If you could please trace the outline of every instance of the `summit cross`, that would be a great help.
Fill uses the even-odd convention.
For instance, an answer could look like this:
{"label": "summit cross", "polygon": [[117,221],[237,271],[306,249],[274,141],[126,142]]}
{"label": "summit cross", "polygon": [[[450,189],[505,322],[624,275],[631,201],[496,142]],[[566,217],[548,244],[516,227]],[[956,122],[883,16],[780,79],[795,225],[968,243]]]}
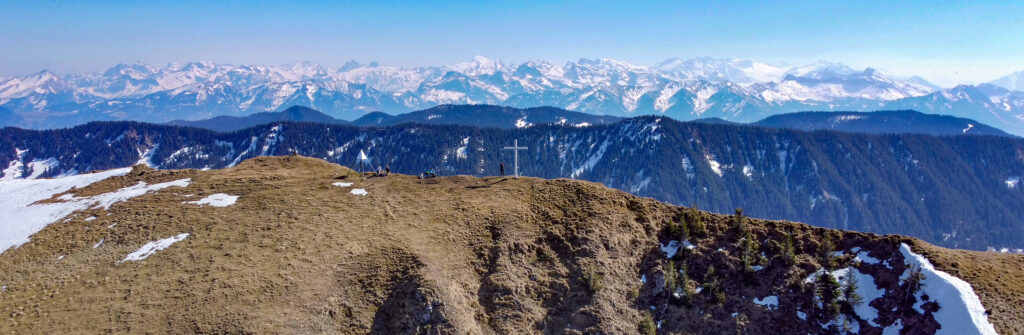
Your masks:
{"label": "summit cross", "polygon": [[518,164],[518,150],[527,150],[527,147],[519,147],[517,138],[515,139],[512,146],[507,146],[502,149],[505,150],[512,150],[514,154],[514,179],[519,179]]}

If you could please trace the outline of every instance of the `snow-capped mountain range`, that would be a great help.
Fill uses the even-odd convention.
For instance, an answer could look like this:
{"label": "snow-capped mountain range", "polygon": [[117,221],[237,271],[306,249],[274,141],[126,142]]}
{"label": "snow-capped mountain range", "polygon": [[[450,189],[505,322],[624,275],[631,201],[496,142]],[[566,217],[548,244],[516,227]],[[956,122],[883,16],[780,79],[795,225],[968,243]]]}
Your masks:
{"label": "snow-capped mountain range", "polygon": [[588,113],[621,116],[656,114],[684,120],[713,117],[739,122],[752,122],[774,114],[811,110],[868,110],[912,108],[927,113],[939,113],[975,119],[1017,134],[1024,134],[1024,93],[989,84],[942,89],[918,77],[902,78],[871,68],[857,70],[838,63],[819,62],[803,66],[777,65],[742,59],[670,59],[653,66],[643,66],[612,59],[582,59],[559,66],[542,60],[513,64],[478,56],[467,62],[446,66],[406,68],[350,62],[336,69],[306,62],[278,66],[234,65],[205,62],[175,63],[159,68],[144,64],[119,64],[102,73],[75,73],[61,76],[45,71],[22,77],[0,79],[0,115],[15,115],[1,120],[0,124],[37,128],[67,126],[95,120],[131,120],[162,122],[280,110],[293,105],[309,106],[341,119],[354,119],[374,110],[395,114],[445,104],[489,104],[519,107],[552,106]]}

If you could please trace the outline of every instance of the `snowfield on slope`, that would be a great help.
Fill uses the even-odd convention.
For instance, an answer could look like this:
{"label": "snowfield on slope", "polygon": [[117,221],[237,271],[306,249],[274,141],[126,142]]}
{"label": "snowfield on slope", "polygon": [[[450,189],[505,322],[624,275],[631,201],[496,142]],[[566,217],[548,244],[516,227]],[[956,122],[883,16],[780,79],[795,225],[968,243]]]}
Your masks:
{"label": "snowfield on slope", "polygon": [[189,234],[187,233],[182,233],[174,236],[150,242],[144,245],[134,252],[128,255],[122,260],[117,263],[122,263],[128,261],[140,261],[154,254],[158,251],[165,249],[177,242],[184,240]]}
{"label": "snowfield on slope", "polygon": [[222,193],[216,193],[199,200],[193,201],[187,201],[182,203],[189,204],[193,204],[197,205],[201,207],[205,205],[209,205],[215,207],[226,207],[235,204],[239,196],[235,196]]}
{"label": "snowfield on slope", "polygon": [[169,187],[187,187],[191,179],[185,179],[150,185],[143,182],[111,192],[87,197],[76,197],[70,194],[65,194],[52,203],[36,203],[75,188],[80,188],[111,177],[124,175],[131,171],[131,167],[95,173],[52,179],[22,180],[10,180],[0,181],[0,194],[4,195],[0,200],[0,252],[19,246],[29,241],[29,237],[52,223],[77,211],[92,208],[109,209],[113,204]]}
{"label": "snowfield on slope", "polygon": [[[908,244],[902,243],[900,249],[906,265],[919,267],[924,277],[922,288],[918,295],[919,301],[922,294],[926,294],[940,306],[939,310],[934,313],[934,318],[943,326],[935,333],[939,335],[970,334],[976,334],[993,335],[997,334],[993,326],[989,321],[982,303],[970,284],[961,279],[942,271],[937,270],[925,256],[914,253]],[[909,267],[899,279],[903,280],[909,277]]]}

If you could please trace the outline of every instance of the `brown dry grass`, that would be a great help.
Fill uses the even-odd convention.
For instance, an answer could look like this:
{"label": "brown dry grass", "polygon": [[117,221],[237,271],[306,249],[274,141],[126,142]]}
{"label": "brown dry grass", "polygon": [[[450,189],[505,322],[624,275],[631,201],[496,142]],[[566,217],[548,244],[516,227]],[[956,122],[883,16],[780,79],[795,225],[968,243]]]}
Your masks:
{"label": "brown dry grass", "polygon": [[[666,223],[677,219],[681,209],[586,182],[562,180],[480,178],[457,176],[426,180],[400,175],[362,180],[345,167],[303,157],[260,157],[229,169],[209,171],[157,171],[139,167],[129,175],[104,181],[71,193],[99,195],[143,180],[152,183],[192,177],[188,188],[169,188],[114,205],[110,211],[88,210],[69,221],[52,224],[19,248],[0,254],[0,284],[8,287],[0,296],[0,330],[6,333],[452,333],[463,334],[530,333],[634,333],[647,308],[665,294],[639,284],[641,273],[652,278],[665,261],[657,245]],[[714,263],[728,280],[729,300],[720,307],[669,307],[678,318],[666,321],[667,331],[700,333],[786,333],[797,329],[813,331],[813,327],[792,325],[796,314],[764,313],[749,304],[750,297],[790,284],[791,279],[813,271],[818,238],[829,231],[797,223],[751,220],[749,226],[757,237],[776,241],[783,230],[795,235],[801,263],[792,267],[769,266],[758,284],[745,286],[735,279],[736,235],[728,226],[729,217],[704,213],[710,235],[693,241],[699,245],[688,261],[696,277]],[[992,319],[1005,334],[1020,329],[1022,257],[923,247],[942,269],[958,261],[959,274],[974,285],[993,314]],[[187,232],[190,237],[140,262],[116,263],[146,242]],[[840,248],[872,244],[881,252],[903,239],[866,234],[834,232]],[[242,196],[236,205],[221,208],[181,204],[216,192]],[[590,270],[601,274],[600,289],[591,295],[582,276]],[[368,196],[352,196],[350,189],[331,185],[340,180],[368,190]],[[91,248],[99,239],[106,239],[101,248]]]}

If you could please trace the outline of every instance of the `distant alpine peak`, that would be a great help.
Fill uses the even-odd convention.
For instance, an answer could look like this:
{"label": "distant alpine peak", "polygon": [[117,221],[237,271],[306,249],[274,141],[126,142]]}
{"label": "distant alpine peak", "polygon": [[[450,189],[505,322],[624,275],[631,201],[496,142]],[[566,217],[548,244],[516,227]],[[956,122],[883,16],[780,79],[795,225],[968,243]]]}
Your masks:
{"label": "distant alpine peak", "polygon": [[792,68],[785,65],[777,65],[734,57],[720,59],[705,57],[688,59],[670,58],[660,63],[656,68],[660,71],[679,79],[696,79],[719,82],[726,81],[741,84],[750,84],[762,82],[780,81],[785,73]]}
{"label": "distant alpine peak", "polygon": [[1020,71],[1017,71],[1000,78],[988,83],[1005,88],[1009,90],[1014,91],[1024,92],[1024,70]]}
{"label": "distant alpine peak", "polygon": [[[487,104],[520,107],[550,106],[599,115],[628,116],[651,114],[664,115],[684,120],[715,117],[734,122],[752,122],[774,114],[806,110],[872,110],[882,108],[910,109],[975,118],[999,127],[1006,119],[1024,129],[1024,96],[990,89],[969,94],[941,89],[918,77],[906,78],[894,76],[872,66],[857,70],[845,64],[825,61],[798,66],[739,58],[670,58],[652,65],[636,64],[612,58],[584,58],[559,64],[541,60],[507,63],[495,58],[476,56],[464,62],[440,66],[401,67],[351,61],[335,67],[307,61],[275,65],[230,64],[201,61],[153,66],[144,63],[118,64],[101,73],[74,73],[61,77],[47,71],[21,77],[0,79],[0,107],[23,117],[18,126],[35,127],[67,127],[83,120],[134,120],[160,122],[205,118],[211,115],[242,115],[279,110],[292,105],[310,106],[339,119],[356,119],[373,110],[400,113],[446,104]],[[1012,78],[1001,81],[1003,87],[1013,84]],[[979,115],[993,115],[994,121]]]}
{"label": "distant alpine peak", "polygon": [[454,64],[448,67],[449,70],[459,72],[471,76],[490,75],[505,70],[503,63],[499,60],[491,59],[481,55],[473,56],[472,61]]}

